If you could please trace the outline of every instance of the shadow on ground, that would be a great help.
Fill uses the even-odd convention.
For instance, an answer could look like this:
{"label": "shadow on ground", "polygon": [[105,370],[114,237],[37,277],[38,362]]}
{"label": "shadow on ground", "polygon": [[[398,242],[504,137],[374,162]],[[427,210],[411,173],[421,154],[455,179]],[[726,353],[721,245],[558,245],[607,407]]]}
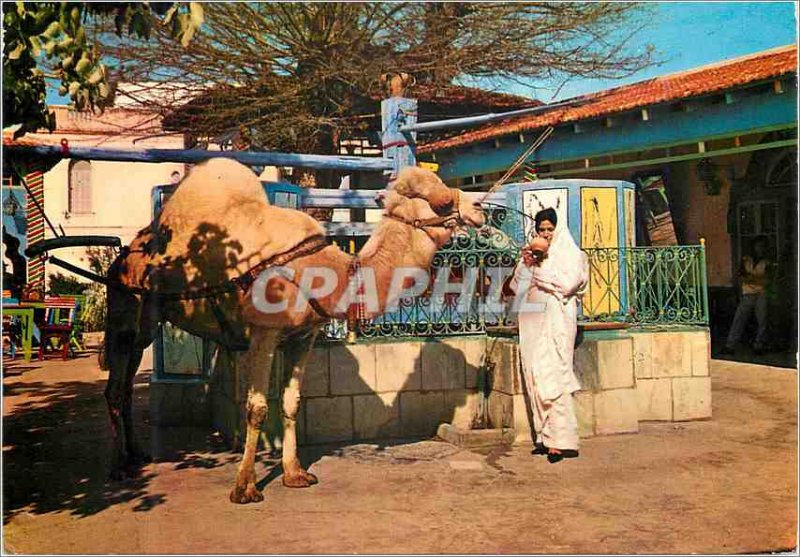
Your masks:
{"label": "shadow on ground", "polygon": [[760,353],[756,353],[750,346],[744,345],[738,346],[733,354],[722,354],[721,351],[725,341],[719,342],[712,342],[712,358],[722,360],[785,368],[790,368],[797,369],[797,353],[790,350],[772,351]]}
{"label": "shadow on ground", "polygon": [[[4,525],[21,512],[36,514],[66,512],[81,517],[92,515],[118,504],[139,500],[134,511],[146,511],[166,501],[166,493],[150,493],[148,487],[155,476],[154,465],[145,466],[136,478],[115,482],[108,479],[111,450],[111,437],[104,395],[105,379],[90,382],[76,381],[44,382],[23,377],[29,370],[39,366],[12,366],[11,374],[5,371],[3,394],[6,410],[3,425],[3,475]],[[146,447],[151,447],[156,462],[175,463],[176,469],[217,467],[238,460],[238,455],[228,452],[221,441],[206,429],[188,428],[148,428],[147,393],[149,374],[139,374],[135,380],[134,393],[134,416],[137,432]]]}
{"label": "shadow on ground", "polygon": [[[153,475],[145,472],[135,479],[114,483],[107,481],[110,443],[107,414],[103,393],[105,381],[88,382],[70,381],[56,383],[5,380],[3,398],[16,397],[13,408],[4,419],[3,470],[4,524],[22,511],[36,514],[64,511],[80,516],[92,515],[116,504],[148,496],[146,488]],[[142,389],[143,377],[137,381],[136,389]]]}

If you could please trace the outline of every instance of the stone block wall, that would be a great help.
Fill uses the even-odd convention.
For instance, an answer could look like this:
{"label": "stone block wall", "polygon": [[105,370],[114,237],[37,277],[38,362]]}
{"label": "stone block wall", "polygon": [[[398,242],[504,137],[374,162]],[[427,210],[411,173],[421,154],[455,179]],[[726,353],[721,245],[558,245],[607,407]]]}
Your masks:
{"label": "stone block wall", "polygon": [[633,358],[640,420],[684,421],[711,417],[711,382],[709,374],[710,350],[710,339],[708,330],[690,330],[692,331],[658,332],[635,331],[630,334],[633,341]]}
{"label": "stone block wall", "polygon": [[[440,423],[452,423],[468,429],[477,413],[479,397],[476,389],[478,369],[486,344],[485,336],[444,339],[361,342],[354,344],[324,344],[313,349],[308,361],[302,388],[302,401],[298,419],[298,441],[302,444],[425,436],[434,436]],[[242,440],[247,379],[234,372],[232,362],[218,357],[210,391],[213,424],[233,444]],[[272,374],[269,419],[270,423],[265,429],[268,442],[278,445],[280,436],[279,369],[283,363],[278,360]],[[501,419],[503,414],[512,415],[510,400],[489,409]]]}
{"label": "stone block wall", "polygon": [[632,340],[624,335],[610,335],[609,338],[585,338],[576,349],[575,371],[583,389],[576,395],[580,428],[583,436],[638,432],[639,422],[633,364]]}
{"label": "stone block wall", "polygon": [[[640,421],[678,421],[711,418],[711,386],[709,374],[710,342],[707,328],[673,332],[663,332],[632,330],[624,333],[586,335],[575,351],[575,370],[582,387],[574,396],[580,437],[638,432]],[[504,338],[493,351],[493,359],[507,361],[495,371],[504,377],[496,377],[492,395],[500,400],[510,395],[513,401],[512,420],[517,442],[530,442],[532,419],[524,386],[516,341]]]}
{"label": "stone block wall", "polygon": [[[467,430],[480,416],[493,428],[513,428],[516,442],[530,442],[532,418],[527,400],[516,339],[477,336],[419,340],[365,341],[354,344],[325,344],[314,348],[309,358],[302,390],[302,401],[298,423],[298,441],[305,444],[426,436],[434,436],[440,423],[449,423]],[[711,417],[708,330],[698,329],[676,332],[633,331],[586,335],[576,350],[575,367],[583,389],[574,395],[581,437],[637,432],[641,420],[681,421]],[[220,355],[208,391],[213,425],[234,445],[242,441],[247,379],[232,371],[231,361]],[[278,360],[271,383],[269,424],[265,429],[266,441],[277,446],[281,436],[279,392],[282,363]],[[495,366],[488,375],[480,366],[484,353]]]}

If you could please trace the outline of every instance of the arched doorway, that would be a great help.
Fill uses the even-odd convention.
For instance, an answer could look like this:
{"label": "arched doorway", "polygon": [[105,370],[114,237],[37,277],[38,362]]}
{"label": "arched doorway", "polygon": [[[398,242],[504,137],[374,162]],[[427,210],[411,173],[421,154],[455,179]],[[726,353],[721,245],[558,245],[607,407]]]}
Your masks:
{"label": "arched doorway", "polygon": [[[756,151],[751,158],[744,179],[735,183],[731,193],[730,209],[732,218],[731,235],[732,256],[731,260],[734,280],[738,282],[738,272],[742,256],[750,254],[753,241],[758,237],[767,237],[770,256],[776,265],[768,287],[770,338],[776,349],[796,348],[797,322],[796,288],[797,276],[797,224],[798,152],[796,147]],[[763,141],[772,141],[790,137],[784,132],[787,137],[777,137],[777,133],[768,135]]]}

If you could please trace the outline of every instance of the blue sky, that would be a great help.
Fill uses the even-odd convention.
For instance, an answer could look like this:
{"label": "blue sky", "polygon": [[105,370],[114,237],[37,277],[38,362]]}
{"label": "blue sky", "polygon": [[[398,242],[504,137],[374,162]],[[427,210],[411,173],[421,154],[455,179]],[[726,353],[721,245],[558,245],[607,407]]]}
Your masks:
{"label": "blue sky", "polygon": [[[653,2],[653,16],[645,29],[632,39],[631,48],[642,49],[649,43],[655,47],[657,57],[664,62],[621,80],[576,79],[566,84],[557,94],[555,84],[537,84],[535,89],[514,84],[503,88],[505,92],[530,96],[549,102],[642,80],[797,42],[795,2]],[[69,101],[51,89],[46,100],[53,104],[65,104]]]}
{"label": "blue sky", "polygon": [[654,2],[654,14],[646,28],[632,40],[631,45],[633,49],[643,49],[648,42],[655,47],[657,57],[664,62],[621,80],[601,80],[581,79],[567,83],[555,97],[556,88],[552,86],[533,90],[519,86],[510,87],[505,91],[535,97],[546,102],[563,99],[692,68],[797,42],[795,2]]}

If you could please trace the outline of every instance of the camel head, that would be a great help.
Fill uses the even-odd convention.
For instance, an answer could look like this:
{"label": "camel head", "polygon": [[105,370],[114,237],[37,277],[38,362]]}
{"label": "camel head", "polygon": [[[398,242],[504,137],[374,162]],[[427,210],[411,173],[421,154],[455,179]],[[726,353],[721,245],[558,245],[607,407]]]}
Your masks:
{"label": "camel head", "polygon": [[407,167],[400,171],[396,179],[389,184],[390,188],[385,194],[379,194],[378,201],[385,209],[386,216],[408,223],[422,223],[425,230],[439,247],[448,242],[455,228],[466,226],[478,228],[484,225],[485,217],[479,203],[472,201],[459,190],[455,188],[448,188],[434,172],[418,167]]}

